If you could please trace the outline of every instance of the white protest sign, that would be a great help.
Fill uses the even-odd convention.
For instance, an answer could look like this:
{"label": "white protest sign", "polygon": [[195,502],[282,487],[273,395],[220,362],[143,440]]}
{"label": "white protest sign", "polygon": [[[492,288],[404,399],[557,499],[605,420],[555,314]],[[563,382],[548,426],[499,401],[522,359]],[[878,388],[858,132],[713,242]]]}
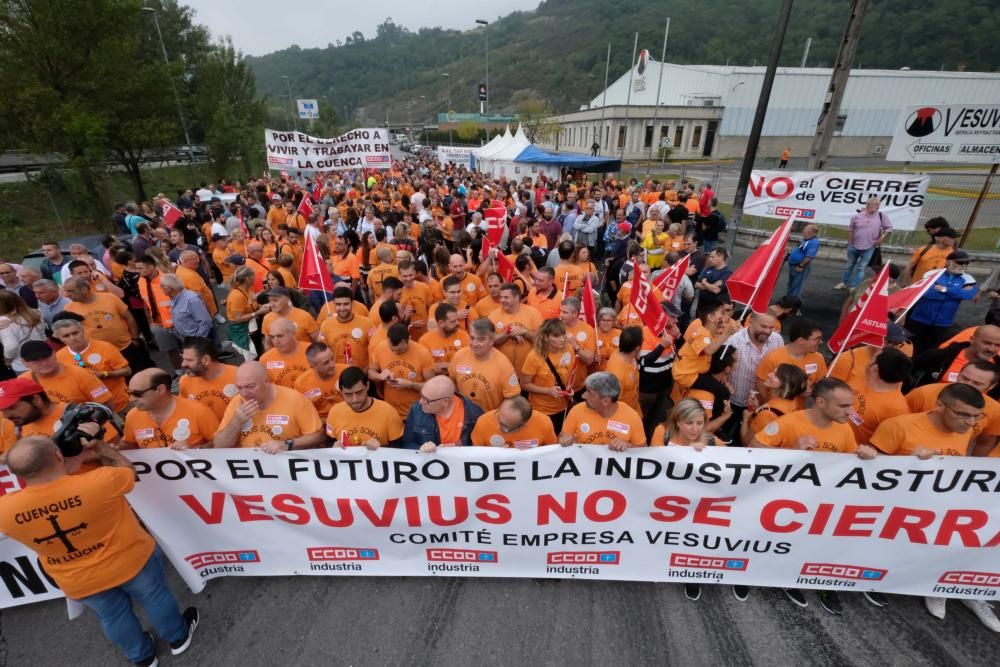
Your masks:
{"label": "white protest sign", "polygon": [[785,219],[795,210],[799,219],[823,224],[847,227],[852,216],[864,208],[870,197],[877,196],[881,203],[880,212],[889,218],[894,230],[912,230],[917,227],[922,206],[926,199],[930,176],[915,174],[889,174],[838,172],[754,171],[750,179],[744,210],[746,214]]}
{"label": "white protest sign", "polygon": [[292,172],[331,171],[361,169],[388,169],[392,166],[387,131],[380,128],[363,128],[353,130],[338,137],[328,139],[313,137],[300,132],[265,130],[265,142],[267,157],[268,168]]}
{"label": "white protest sign", "polygon": [[130,450],[141,479],[128,499],[193,591],[219,576],[318,575],[538,577],[687,582],[864,591],[991,599],[1000,591],[1000,566],[995,555],[1000,544],[1000,459],[938,457],[928,460],[883,456],[867,462],[848,454],[733,448],[637,448],[618,454],[602,446],[549,447],[518,451],[463,446],[428,455],[402,450],[314,450],[268,455],[255,450]]}
{"label": "white protest sign", "polygon": [[442,165],[452,163],[472,168],[472,148],[468,147],[453,147],[437,145],[438,160]]}
{"label": "white protest sign", "polygon": [[1000,162],[1000,105],[976,104],[957,104],[953,105],[916,105],[903,109],[898,119],[886,159],[892,161],[937,162],[985,164]]}
{"label": "white protest sign", "polygon": [[298,114],[300,119],[319,119],[319,112],[318,101],[315,99],[297,99],[297,104]]}

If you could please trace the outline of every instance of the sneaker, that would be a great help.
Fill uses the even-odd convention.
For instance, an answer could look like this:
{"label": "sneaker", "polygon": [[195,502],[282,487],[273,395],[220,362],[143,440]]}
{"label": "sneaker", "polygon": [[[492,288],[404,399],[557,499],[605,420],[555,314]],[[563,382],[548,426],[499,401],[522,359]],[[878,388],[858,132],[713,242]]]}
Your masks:
{"label": "sneaker", "polygon": [[156,644],[155,639],[150,632],[143,633],[148,637],[153,648],[153,654],[148,658],[134,662],[134,664],[140,667],[158,667],[158,658],[156,654]]}
{"label": "sneaker", "polygon": [[843,291],[848,289],[847,285],[843,282],[841,282],[835,285],[831,288],[837,291]]}
{"label": "sneaker", "polygon": [[738,601],[742,602],[747,600],[749,595],[750,590],[749,586],[735,585],[732,588],[734,596]]}
{"label": "sneaker", "polygon": [[804,608],[808,606],[808,603],[802,591],[798,589],[789,589],[783,589],[787,597],[794,603],[800,607]]}
{"label": "sneaker", "polygon": [[843,607],[838,593],[834,591],[819,591],[819,597],[821,604],[825,610],[834,615],[841,615],[843,612]]}
{"label": "sneaker", "polygon": [[689,600],[696,601],[700,598],[701,592],[701,588],[699,584],[686,583],[684,586],[685,595]]}
{"label": "sneaker", "polygon": [[887,597],[883,593],[872,591],[865,591],[863,594],[864,598],[873,605],[880,608],[888,606],[889,602]]}
{"label": "sneaker", "polygon": [[195,631],[199,623],[199,613],[196,607],[189,607],[182,614],[188,628],[188,631],[185,637],[178,641],[170,643],[172,655],[179,655],[185,652],[189,648]]}
{"label": "sneaker", "polygon": [[984,626],[995,632],[1000,632],[1000,620],[987,602],[982,600],[964,599],[960,601],[972,611]]}
{"label": "sneaker", "polygon": [[946,614],[946,606],[947,598],[939,597],[924,597],[925,607],[930,614],[936,618],[943,620]]}

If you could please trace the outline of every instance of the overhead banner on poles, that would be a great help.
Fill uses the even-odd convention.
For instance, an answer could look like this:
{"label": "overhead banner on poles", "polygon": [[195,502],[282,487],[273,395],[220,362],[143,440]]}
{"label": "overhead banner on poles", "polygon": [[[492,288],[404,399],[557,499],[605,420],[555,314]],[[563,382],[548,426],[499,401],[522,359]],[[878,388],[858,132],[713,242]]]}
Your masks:
{"label": "overhead banner on poles", "polygon": [[849,590],[992,599],[1000,589],[997,549],[1000,544],[1000,459],[942,457],[924,461],[909,457],[880,457],[870,462],[842,454],[714,448],[699,452],[683,447],[633,449],[620,455],[600,446],[553,447],[514,452],[489,448],[454,448],[432,456],[398,450],[319,450],[270,456],[253,450],[143,450],[127,453],[139,469],[140,482],[128,499],[194,591],[219,576],[318,575],[538,577],[690,582]]}
{"label": "overhead banner on poles", "polygon": [[750,179],[744,210],[745,214],[784,219],[794,212],[799,220],[845,227],[849,226],[851,217],[865,207],[867,201],[873,196],[879,197],[881,204],[880,211],[890,218],[894,230],[912,230],[917,228],[922,206],[926,199],[930,176],[917,174],[890,174],[835,172],[754,171]]}
{"label": "overhead banner on poles", "polygon": [[380,128],[362,128],[350,131],[338,137],[328,139],[313,137],[302,132],[265,130],[266,157],[268,168],[293,172],[334,171],[360,169],[388,169],[392,166],[387,130]]}

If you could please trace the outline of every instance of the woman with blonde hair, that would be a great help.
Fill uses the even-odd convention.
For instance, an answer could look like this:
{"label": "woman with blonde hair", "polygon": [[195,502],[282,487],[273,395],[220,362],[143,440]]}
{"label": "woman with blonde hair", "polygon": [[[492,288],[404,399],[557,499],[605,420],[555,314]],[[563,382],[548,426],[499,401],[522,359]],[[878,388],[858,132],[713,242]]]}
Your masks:
{"label": "woman with blonde hair", "polygon": [[544,320],[536,334],[532,349],[528,354],[518,375],[522,389],[528,393],[529,402],[533,409],[549,416],[557,433],[561,430],[566,413],[573,401],[573,395],[577,387],[581,387],[586,376],[586,368],[580,365],[575,348],[579,345],[573,338],[566,335],[565,325],[558,319]]}
{"label": "woman with blonde hair", "polygon": [[[14,291],[3,288],[0,292],[0,339],[4,352],[4,364],[16,374],[28,370],[20,357],[20,347],[29,340],[45,340],[45,328],[40,313],[36,310],[29,308],[22,298]],[[10,376],[9,372],[4,374]]]}
{"label": "woman with blonde hair", "polygon": [[673,445],[690,446],[698,452],[708,446],[714,446],[722,444],[708,431],[708,417],[705,409],[699,401],[692,398],[684,398],[679,401],[669,413],[665,422],[656,427],[651,438],[650,446],[668,446]]}
{"label": "woman with blonde hair", "polygon": [[247,360],[252,360],[256,356],[251,349],[250,338],[250,323],[260,316],[268,312],[269,308],[267,304],[255,309],[256,302],[253,287],[256,277],[254,270],[246,266],[241,266],[234,272],[231,282],[231,289],[227,298],[227,311],[229,339],[234,347]]}
{"label": "woman with blonde hair", "polygon": [[167,255],[160,247],[154,246],[147,249],[145,255],[146,257],[154,262],[157,270],[161,273],[174,273],[174,267]]}

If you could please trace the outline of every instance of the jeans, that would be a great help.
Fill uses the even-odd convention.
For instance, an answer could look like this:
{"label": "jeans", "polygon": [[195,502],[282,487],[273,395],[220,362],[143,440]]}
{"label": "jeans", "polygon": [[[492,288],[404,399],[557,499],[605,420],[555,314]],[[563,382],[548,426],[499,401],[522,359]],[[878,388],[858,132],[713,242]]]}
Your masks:
{"label": "jeans", "polygon": [[702,245],[702,249],[705,254],[710,252],[717,246],[718,242],[717,240],[703,240]]}
{"label": "jeans", "polygon": [[864,250],[860,250],[849,244],[847,248],[848,253],[847,266],[843,274],[841,282],[845,283],[851,290],[859,285],[870,260],[873,255],[875,250],[874,246]]}
{"label": "jeans", "polygon": [[811,270],[811,262],[800,271],[795,270],[798,265],[792,265],[790,263],[788,267],[789,271],[787,295],[800,297],[804,286],[804,283]]}
{"label": "jeans", "polygon": [[161,638],[170,643],[178,642],[187,636],[188,627],[179,610],[175,598],[167,586],[161,550],[157,546],[146,564],[135,577],[121,585],[84,598],[79,601],[94,611],[99,618],[105,635],[116,644],[129,660],[136,662],[149,658],[154,652],[154,645],[143,629],[142,625],[133,610],[133,600],[141,605],[156,632]]}

